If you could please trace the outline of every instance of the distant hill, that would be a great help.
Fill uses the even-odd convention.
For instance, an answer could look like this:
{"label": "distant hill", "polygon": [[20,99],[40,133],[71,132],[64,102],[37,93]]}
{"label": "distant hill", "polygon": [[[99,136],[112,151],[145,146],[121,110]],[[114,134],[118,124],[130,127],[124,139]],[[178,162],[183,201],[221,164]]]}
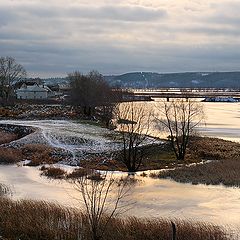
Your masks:
{"label": "distant hill", "polygon": [[[105,76],[106,81],[113,87],[132,88],[159,88],[163,87],[190,88],[227,88],[240,88],[240,72],[197,72],[175,73],[163,73],[165,74],[150,72],[133,72],[120,75]],[[44,80],[45,84],[55,85],[53,84],[65,84],[69,81],[65,78],[49,78]]]}
{"label": "distant hill", "polygon": [[197,87],[206,88],[212,87],[215,88],[240,88],[240,72],[197,72],[175,73],[170,73],[164,74],[149,72],[134,72],[132,73],[128,73],[116,76],[106,76],[106,80],[113,86],[117,87],[136,88],[159,88],[164,87],[199,88]]}

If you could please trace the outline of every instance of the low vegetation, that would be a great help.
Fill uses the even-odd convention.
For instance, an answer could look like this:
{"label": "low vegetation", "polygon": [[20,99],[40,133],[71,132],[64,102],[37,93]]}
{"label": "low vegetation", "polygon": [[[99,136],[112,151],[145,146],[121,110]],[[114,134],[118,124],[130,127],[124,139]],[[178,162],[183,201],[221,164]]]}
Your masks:
{"label": "low vegetation", "polygon": [[12,164],[20,161],[23,160],[23,156],[21,150],[12,148],[0,147],[0,163],[7,164]]}
{"label": "low vegetation", "polygon": [[210,184],[214,185],[223,184],[227,186],[236,186],[240,187],[240,144],[227,141],[219,139],[209,138],[202,138],[198,137],[191,140],[191,147],[189,150],[192,156],[196,155],[196,158],[200,158],[211,161],[207,163],[188,166],[179,167],[173,170],[161,172],[158,174],[152,174],[151,177],[167,178],[171,178],[179,182],[189,182],[195,184],[201,183],[206,184]]}
{"label": "low vegetation", "polygon": [[[19,100],[15,99],[11,106],[0,107],[0,117],[4,119],[59,119],[77,119],[82,116],[80,113],[79,108],[66,105],[59,105],[57,106],[55,101],[51,102],[51,100],[40,101],[38,100]],[[50,103],[55,103],[54,106],[49,104]],[[23,102],[26,101],[26,103]]]}
{"label": "low vegetation", "polygon": [[55,167],[51,167],[45,168],[47,167],[43,167],[41,168],[42,172],[42,175],[47,176],[45,177],[56,179],[60,179],[64,178],[67,173],[66,172],[66,171],[60,168]]}
{"label": "low vegetation", "polygon": [[[27,200],[15,201],[5,198],[0,198],[0,226],[2,238],[8,240],[18,239],[25,240],[33,239],[37,240],[50,239],[61,239],[70,240],[77,239],[92,240],[86,214],[72,208],[64,208],[59,205],[42,201],[33,201]],[[172,240],[172,228],[170,220],[158,219],[151,220],[149,219],[139,219],[131,217],[132,218],[119,219],[113,218],[107,226],[105,233],[102,239],[107,240],[155,240],[157,239]],[[187,221],[174,220],[177,231],[177,240],[212,240],[226,240],[231,238],[227,236],[225,230],[217,226],[210,224]],[[104,224],[102,221],[100,224]]]}
{"label": "low vegetation", "polygon": [[0,129],[0,146],[1,144],[10,143],[10,142],[15,140],[17,139],[17,135],[16,134],[4,131],[1,131]]}
{"label": "low vegetation", "polygon": [[235,186],[240,187],[240,159],[235,160],[231,158],[230,160],[226,160],[214,161],[209,163],[193,166],[187,167],[187,166],[168,171],[161,172],[158,174],[150,175],[154,177],[165,178],[171,178],[179,182],[196,184],[200,183],[210,185],[217,185],[222,184],[228,186]]}
{"label": "low vegetation", "polygon": [[69,179],[76,179],[84,177],[89,175],[89,172],[90,170],[83,168],[78,168],[80,169],[76,169],[70,173],[66,176],[68,180]]}
{"label": "low vegetation", "polygon": [[[170,178],[180,182],[190,182],[194,184],[202,183],[205,184],[223,184],[227,186],[236,186],[240,187],[240,144],[219,139],[202,137],[191,137],[189,145],[187,149],[185,161],[180,164],[176,161],[174,153],[169,143],[151,145],[149,146],[142,146],[144,149],[145,156],[138,170],[175,168],[174,170],[162,172],[158,174],[152,174],[151,177]],[[11,164],[24,160],[31,160],[28,164],[30,166],[37,166],[43,164],[51,164],[56,163],[66,158],[59,150],[42,144],[28,144],[19,148],[7,147],[0,147],[0,163]],[[90,173],[85,169],[112,170],[119,170],[126,171],[127,169],[125,165],[116,156],[115,159],[110,159],[102,157],[92,157],[92,158],[81,162],[82,169],[78,169],[73,172],[68,174],[61,169],[51,168],[47,169],[43,173],[46,177],[63,179],[68,178],[76,178]],[[16,138],[15,134],[5,132],[1,130],[0,135],[3,144]],[[189,164],[201,162],[201,160],[210,160],[212,161],[204,164],[189,165]]]}
{"label": "low vegetation", "polygon": [[57,162],[60,160],[59,158],[54,156],[55,149],[47,145],[41,144],[27,144],[22,147],[21,150],[23,154],[25,159],[28,159],[32,161],[27,165],[32,166],[37,166],[41,164],[52,164]]}
{"label": "low vegetation", "polygon": [[240,144],[236,142],[227,141],[222,139],[215,138],[201,137],[192,137],[190,141],[189,153],[190,153],[192,157],[210,160],[219,160],[224,159],[239,158],[240,156]]}
{"label": "low vegetation", "polygon": [[42,164],[52,164],[57,162],[63,159],[64,156],[60,153],[61,149],[56,149],[43,144],[27,144],[23,146],[18,148],[10,147],[0,147],[0,163],[3,164],[11,164],[19,162],[25,160],[30,160],[30,162],[26,165],[31,166],[38,166]]}

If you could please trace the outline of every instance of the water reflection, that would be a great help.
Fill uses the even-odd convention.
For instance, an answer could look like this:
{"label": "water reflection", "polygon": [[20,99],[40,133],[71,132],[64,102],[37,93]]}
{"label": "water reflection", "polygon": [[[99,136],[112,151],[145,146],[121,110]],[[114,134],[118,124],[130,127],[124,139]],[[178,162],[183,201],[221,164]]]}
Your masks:
{"label": "water reflection", "polygon": [[[135,207],[128,211],[128,215],[135,215],[141,217],[176,217],[213,222],[219,224],[228,225],[240,228],[240,190],[237,188],[226,188],[222,186],[209,186],[185,184],[177,183],[170,180],[164,180],[146,178],[139,184],[134,185],[131,191],[131,198],[135,203]],[[23,198],[40,199],[52,201],[57,201],[68,206],[75,206],[79,202],[74,198],[80,196],[69,183],[50,181],[39,176],[39,171],[35,168],[8,166],[0,166],[0,181],[9,184],[13,187],[15,198]],[[204,103],[207,118],[206,121],[206,127],[198,129],[206,136],[217,137],[234,141],[240,141],[240,103]],[[108,148],[111,142],[106,136],[105,130],[102,129],[100,133],[98,128],[84,126],[80,127],[69,121],[35,121],[34,126],[42,127],[47,133],[58,130],[58,134],[67,134],[71,136],[73,132],[81,137],[84,132],[84,138],[92,139],[94,141],[100,141],[101,144],[97,145],[99,149]],[[28,125],[31,123],[24,121],[1,121],[7,123],[12,123],[24,125]],[[152,108],[154,103],[150,102],[145,105]]]}
{"label": "water reflection", "polygon": [[[126,214],[141,217],[166,217],[198,220],[211,222],[223,225],[227,225],[235,227],[240,227],[240,190],[237,188],[227,188],[223,186],[211,186],[199,185],[183,184],[168,180],[152,179],[147,177],[141,178],[142,181],[132,185],[130,196],[124,200],[134,202],[134,206]],[[80,206],[77,200],[81,194],[75,190],[72,185],[66,182],[49,180],[41,176],[38,168],[10,166],[0,166],[0,170],[1,174],[0,181],[14,187],[14,193],[13,197],[17,199],[24,198],[39,199],[52,201],[56,201],[67,206]],[[122,173],[117,173],[116,176],[122,176]]]}

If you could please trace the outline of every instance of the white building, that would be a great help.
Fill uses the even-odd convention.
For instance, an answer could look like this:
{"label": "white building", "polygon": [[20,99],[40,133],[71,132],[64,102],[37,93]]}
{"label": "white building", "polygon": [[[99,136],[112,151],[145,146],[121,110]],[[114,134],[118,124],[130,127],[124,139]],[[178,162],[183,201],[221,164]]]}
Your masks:
{"label": "white building", "polygon": [[16,90],[16,94],[18,99],[47,99],[50,97],[54,96],[54,94],[48,87],[43,85],[43,86],[36,84],[29,86],[24,83],[21,87],[20,89]]}

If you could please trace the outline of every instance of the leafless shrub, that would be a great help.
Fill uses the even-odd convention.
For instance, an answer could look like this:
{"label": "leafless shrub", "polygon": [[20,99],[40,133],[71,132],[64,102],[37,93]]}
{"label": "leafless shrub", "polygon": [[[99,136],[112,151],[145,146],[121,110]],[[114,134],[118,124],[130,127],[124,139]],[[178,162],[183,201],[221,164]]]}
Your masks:
{"label": "leafless shrub", "polygon": [[43,175],[49,178],[60,179],[65,177],[66,173],[66,171],[60,168],[54,167],[48,167],[50,168],[45,168],[47,169],[43,170],[42,175]]}
{"label": "leafless shrub", "polygon": [[[126,181],[118,181],[114,179],[112,175],[108,177],[107,173],[98,175],[101,177],[93,178],[89,179],[89,177],[83,177],[75,181],[75,185],[76,189],[80,192],[83,199],[84,207],[88,221],[89,225],[89,232],[90,230],[92,240],[98,240],[103,239],[107,228],[112,219],[124,212],[124,209],[130,204],[122,204],[123,198],[127,196],[128,190]],[[116,193],[113,194],[114,189],[116,189]]]}
{"label": "leafless shrub", "polygon": [[76,169],[72,172],[68,174],[67,173],[67,178],[70,179],[76,179],[84,177],[89,175],[92,171],[88,170],[90,169],[82,168],[78,168],[80,169]]}

